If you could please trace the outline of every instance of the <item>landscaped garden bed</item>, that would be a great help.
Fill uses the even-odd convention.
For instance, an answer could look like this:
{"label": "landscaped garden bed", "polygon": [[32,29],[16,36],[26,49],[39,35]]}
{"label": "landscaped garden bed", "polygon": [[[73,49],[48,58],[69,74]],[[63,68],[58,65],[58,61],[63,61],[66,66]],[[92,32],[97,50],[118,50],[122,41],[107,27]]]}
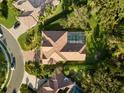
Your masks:
{"label": "landscaped garden bed", "polygon": [[55,69],[60,68],[62,68],[65,75],[68,76],[69,76],[71,72],[78,73],[80,71],[87,70],[85,69],[91,68],[93,67],[88,64],[86,64],[82,62],[79,62],[77,65],[77,62],[65,62],[67,63],[60,62],[56,64],[46,65],[36,62],[28,61],[30,62],[26,62],[25,66],[25,70],[30,74],[34,75],[40,78],[42,78],[40,77],[44,78],[52,76],[53,72],[54,74]]}
{"label": "landscaped garden bed", "polygon": [[39,46],[40,46],[41,42],[41,33],[39,29],[39,25],[36,25],[36,26],[32,28],[28,31],[21,35],[18,39],[18,40],[20,44],[22,49],[26,51],[31,50]]}
{"label": "landscaped garden bed", "polygon": [[51,65],[51,68],[50,66],[46,66],[37,62],[33,62],[29,61],[30,62],[26,62],[25,66],[25,70],[30,74],[34,75],[39,78],[46,78],[50,76],[51,76],[54,71],[54,70]]}
{"label": "landscaped garden bed", "polygon": [[0,93],[5,93],[7,89],[8,83],[10,79],[11,73],[10,66],[10,62],[11,60],[10,55],[7,48],[4,46],[4,45],[0,40]]}
{"label": "landscaped garden bed", "polygon": [[5,57],[5,56],[2,51],[0,47],[0,89],[4,83],[5,83],[7,71],[7,63]]}

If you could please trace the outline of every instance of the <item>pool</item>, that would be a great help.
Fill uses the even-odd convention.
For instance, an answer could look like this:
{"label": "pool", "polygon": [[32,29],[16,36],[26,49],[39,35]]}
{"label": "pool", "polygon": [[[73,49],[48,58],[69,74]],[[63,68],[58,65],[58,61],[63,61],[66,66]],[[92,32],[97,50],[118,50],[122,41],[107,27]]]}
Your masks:
{"label": "pool", "polygon": [[82,91],[78,86],[74,86],[71,91],[70,93],[85,93],[83,92]]}

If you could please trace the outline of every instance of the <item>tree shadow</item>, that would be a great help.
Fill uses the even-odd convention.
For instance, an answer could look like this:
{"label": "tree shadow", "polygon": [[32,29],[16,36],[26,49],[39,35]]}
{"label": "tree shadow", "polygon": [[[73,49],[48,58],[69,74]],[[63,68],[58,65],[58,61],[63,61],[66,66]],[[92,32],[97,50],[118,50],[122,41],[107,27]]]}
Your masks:
{"label": "tree shadow", "polygon": [[41,53],[40,48],[35,48],[37,49],[33,52],[35,53],[34,56],[34,61],[36,62],[40,62],[41,58],[40,57]]}
{"label": "tree shadow", "polygon": [[7,0],[3,0],[1,4],[1,11],[0,9],[1,16],[2,16],[7,19],[8,17],[8,7]]}
{"label": "tree shadow", "polygon": [[68,15],[66,14],[69,14],[73,11],[71,10],[65,10],[60,13],[56,15],[51,18],[46,20],[44,23],[44,27],[49,24],[59,19],[60,18],[64,18]]}

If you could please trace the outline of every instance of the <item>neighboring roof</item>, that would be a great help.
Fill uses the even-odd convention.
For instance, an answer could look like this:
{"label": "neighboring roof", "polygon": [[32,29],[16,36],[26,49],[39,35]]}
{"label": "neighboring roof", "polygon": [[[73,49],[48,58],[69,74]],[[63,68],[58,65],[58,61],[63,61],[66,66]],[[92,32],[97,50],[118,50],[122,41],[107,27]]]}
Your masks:
{"label": "neighboring roof", "polygon": [[27,11],[31,11],[35,9],[34,8],[28,0],[23,1],[25,0],[19,0],[15,2],[14,5],[15,7],[23,11],[23,10]]}
{"label": "neighboring roof", "polygon": [[28,0],[31,4],[32,6],[36,8],[39,7],[44,3],[45,3],[45,0]]}
{"label": "neighboring roof", "polygon": [[[13,4],[16,8],[22,11],[28,12],[29,11],[33,11],[29,13],[32,17],[34,17],[38,22],[38,16],[40,15],[41,7],[39,7],[35,8],[32,4],[31,2],[33,2],[33,0],[28,1],[30,0],[17,0],[19,1],[15,1]],[[38,0],[36,0],[36,1],[37,1]],[[35,4],[35,3],[34,2],[34,4]]]}
{"label": "neighboring roof", "polygon": [[37,93],[54,93],[53,89],[49,87],[42,87],[44,88],[41,87],[38,91]]}
{"label": "neighboring roof", "polygon": [[60,0],[52,0],[52,4],[53,6],[57,6],[60,2]]}
{"label": "neighboring roof", "polygon": [[38,90],[38,93],[57,93],[55,92],[59,93],[57,91],[62,88],[63,89],[64,88],[65,90],[66,87],[71,88],[73,88],[69,86],[72,86],[76,83],[73,83],[70,79],[66,77],[60,72],[57,73],[56,71],[56,75],[55,73],[52,77],[50,77],[46,83]]}
{"label": "neighboring roof", "polygon": [[54,89],[56,85],[55,85],[56,83],[58,88],[57,89],[65,87],[69,85],[73,84],[73,82],[62,74],[61,72],[60,74],[58,74],[54,76],[49,79],[49,84],[52,89]]}

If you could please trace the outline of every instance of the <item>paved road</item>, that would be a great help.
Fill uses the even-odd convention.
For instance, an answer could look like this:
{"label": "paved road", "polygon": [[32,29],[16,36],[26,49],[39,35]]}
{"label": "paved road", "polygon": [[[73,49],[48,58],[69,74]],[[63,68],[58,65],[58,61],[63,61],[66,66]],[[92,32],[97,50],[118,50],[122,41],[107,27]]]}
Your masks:
{"label": "paved road", "polygon": [[12,77],[8,86],[7,91],[6,93],[16,93],[12,91],[16,91],[17,92],[22,82],[24,73],[24,62],[22,52],[20,47],[18,43],[10,33],[10,32],[3,28],[2,27],[4,37],[6,38],[6,42],[7,46],[11,51],[15,57],[16,59],[16,67],[14,71],[13,72]]}

